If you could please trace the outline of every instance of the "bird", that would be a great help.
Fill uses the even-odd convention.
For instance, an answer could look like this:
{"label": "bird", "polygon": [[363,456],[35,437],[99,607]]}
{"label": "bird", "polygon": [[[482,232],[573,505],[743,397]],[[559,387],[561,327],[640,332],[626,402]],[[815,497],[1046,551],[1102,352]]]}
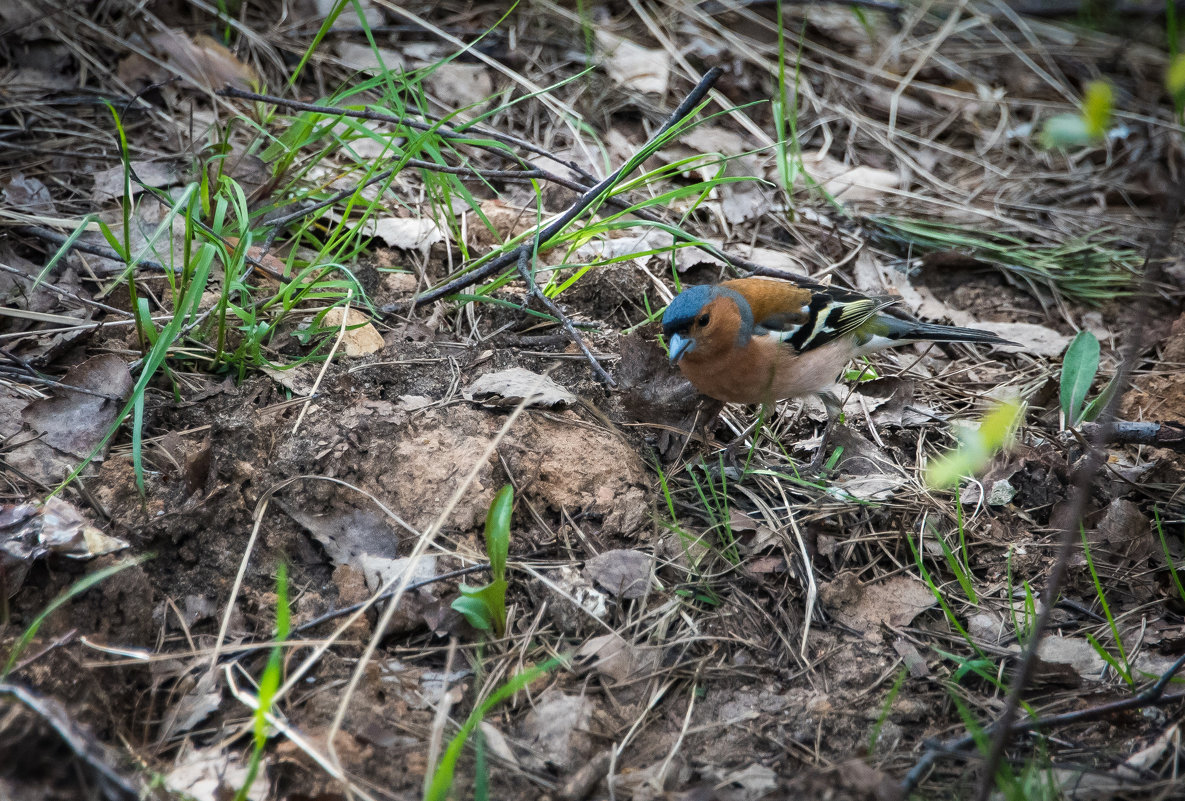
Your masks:
{"label": "bird", "polygon": [[814,283],[752,277],[725,281],[719,284],[686,286],[668,305],[661,319],[670,359],[701,394],[722,402],[771,405],[781,400],[817,394],[823,400],[829,419],[816,460],[821,456],[830,430],[839,415],[840,403],[830,390],[850,360],[884,349],[916,342],[959,342],[992,345],[1015,344],[992,333],[977,329],[908,321],[884,313],[896,300],[867,296],[851,290]]}

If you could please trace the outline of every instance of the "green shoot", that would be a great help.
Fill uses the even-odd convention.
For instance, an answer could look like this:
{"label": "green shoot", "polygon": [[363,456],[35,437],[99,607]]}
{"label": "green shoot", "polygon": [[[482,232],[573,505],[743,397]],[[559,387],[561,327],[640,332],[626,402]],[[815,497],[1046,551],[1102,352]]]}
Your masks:
{"label": "green shoot", "polygon": [[1111,120],[1114,103],[1114,94],[1110,84],[1096,80],[1087,86],[1079,113],[1058,114],[1045,121],[1039,138],[1041,146],[1047,149],[1065,150],[1098,144],[1104,139]]}
{"label": "green shoot", "polygon": [[967,600],[972,604],[978,604],[978,597],[973,584],[973,575],[970,571],[962,521],[961,508],[958,497],[956,495],[956,507],[959,513],[959,520],[960,552],[957,556],[941,535],[935,537],[943,553],[944,558],[962,589]]}
{"label": "green shoot", "polygon": [[727,479],[724,472],[723,458],[721,456],[716,473],[720,479],[718,484],[712,472],[704,468],[704,483],[697,478],[694,471],[689,471],[689,476],[713,527],[718,533],[717,537],[721,548],[721,554],[731,565],[740,564],[740,557],[735,536],[730,523],[729,501],[727,493]]}
{"label": "green shoot", "polygon": [[870,756],[874,753],[882,728],[889,715],[891,708],[905,681],[908,676],[908,668],[903,665],[899,670],[895,679],[882,705],[880,713],[873,727],[869,737],[868,752]]}
{"label": "green shoot", "polygon": [[1036,618],[1036,601],[1030,584],[1027,579],[1022,582],[1025,595],[1023,606],[1023,617],[1018,617],[1015,600],[1015,593],[1012,566],[1012,554],[1011,549],[1006,558],[1006,578],[1009,603],[1009,612],[1015,635],[1019,644],[1026,644],[1033,630]]}
{"label": "green shoot", "polygon": [[905,538],[914,558],[915,564],[922,579],[926,583],[932,594],[941,607],[948,622],[962,637],[982,658],[986,657],[962,624],[940,589],[925,566],[923,558],[922,533],[919,531],[919,542],[915,545],[911,537],[907,536]]}
{"label": "green shoot", "polygon": [[1100,344],[1092,332],[1083,330],[1078,332],[1065,354],[1059,389],[1059,399],[1066,426],[1072,427],[1081,422],[1089,422],[1096,419],[1111,400],[1118,386],[1113,377],[1100,394],[1089,403],[1085,403],[1086,396],[1099,368],[1100,358]]}
{"label": "green shoot", "polygon": [[500,638],[505,632],[506,616],[505,596],[508,585],[506,579],[506,564],[508,556],[511,518],[513,509],[514,494],[512,485],[506,485],[497,493],[487,513],[485,532],[487,556],[490,562],[491,583],[474,588],[464,584],[458,585],[461,596],[453,601],[452,608],[461,613],[472,626],[482,631],[492,631]]}
{"label": "green shoot", "polygon": [[[1165,74],[1165,85],[1173,101],[1177,119],[1181,121],[1185,104],[1185,55],[1174,53]],[[1174,9],[1173,19],[1175,24],[1175,6],[1171,1],[1165,4],[1169,9]],[[1174,39],[1173,46],[1175,52],[1176,44]]]}
{"label": "green shoot", "polygon": [[462,725],[459,732],[450,741],[433,773],[432,778],[424,794],[425,801],[446,801],[454,780],[457,761],[468,739],[478,728],[481,722],[489,711],[538,678],[561,664],[562,659],[554,658],[542,664],[519,673],[508,681],[474,709]]}
{"label": "green shoot", "polygon": [[1176,589],[1181,600],[1185,602],[1185,586],[1175,565],[1174,560],[1169,550],[1168,544],[1159,513],[1159,509],[1154,508],[1154,520],[1158,536],[1169,572],[1174,586]]}
{"label": "green shoot", "polygon": [[277,571],[276,637],[259,684],[258,702],[253,715],[253,748],[246,779],[235,795],[234,801],[246,801],[251,787],[257,778],[267,740],[267,717],[271,710],[275,694],[281,683],[283,655],[282,645],[287,638],[290,628],[290,612],[288,600],[287,566],[281,562]]}
{"label": "green shoot", "polygon": [[1111,611],[1098,575],[1094,565],[1088,540],[1084,528],[1081,529],[1081,536],[1085,559],[1093,582],[1096,594],[1108,625],[1122,664],[1111,656],[1091,634],[1087,633],[1087,638],[1096,651],[1123,679],[1130,687],[1134,687],[1134,681],[1131,670],[1131,666],[1126,654],[1117,624]]}

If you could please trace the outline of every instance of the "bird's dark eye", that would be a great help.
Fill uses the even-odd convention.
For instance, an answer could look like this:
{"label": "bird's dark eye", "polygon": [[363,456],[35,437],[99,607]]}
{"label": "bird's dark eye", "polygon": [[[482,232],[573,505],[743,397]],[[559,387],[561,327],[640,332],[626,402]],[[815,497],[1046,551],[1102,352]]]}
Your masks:
{"label": "bird's dark eye", "polygon": [[708,325],[710,320],[710,315],[706,314],[702,314],[699,318],[697,322],[702,327]]}

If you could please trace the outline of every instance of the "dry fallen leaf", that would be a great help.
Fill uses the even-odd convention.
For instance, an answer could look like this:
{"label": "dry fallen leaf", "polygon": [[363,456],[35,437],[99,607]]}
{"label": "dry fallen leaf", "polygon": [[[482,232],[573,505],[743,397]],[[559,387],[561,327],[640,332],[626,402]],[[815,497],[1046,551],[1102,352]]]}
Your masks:
{"label": "dry fallen leaf", "polygon": [[820,585],[819,597],[839,621],[866,634],[874,633],[884,623],[897,627],[906,626],[919,614],[937,603],[927,584],[907,576],[895,576],[883,581],[863,585],[853,573],[842,573],[835,580]]}
{"label": "dry fallen leaf", "polygon": [[259,368],[261,372],[268,376],[279,385],[292,392],[294,396],[303,397],[311,396],[316,378],[316,370],[309,365],[300,365],[285,369],[281,369],[265,366]]}
{"label": "dry fallen leaf", "polygon": [[[219,801],[232,797],[241,788],[245,786],[249,768],[228,752],[216,746],[205,749],[198,749],[183,745],[172,770],[162,777],[163,786],[169,791],[197,801]],[[270,784],[267,775],[267,758],[259,765],[259,773],[246,796],[251,801],[263,801],[267,798]]]}
{"label": "dry fallen leaf", "polygon": [[385,217],[368,223],[365,233],[380,238],[390,247],[417,251],[422,255],[426,256],[433,245],[444,240],[444,234],[434,221],[428,218]]}
{"label": "dry fallen leaf", "polygon": [[35,560],[51,554],[76,559],[87,559],[115,552],[130,547],[126,541],[107,535],[89,523],[73,505],[57,496],[47,498],[44,504],[26,503],[0,506],[0,575],[4,575],[4,582],[0,585],[11,597],[19,590],[28,571]]}
{"label": "dry fallen leaf", "polygon": [[663,96],[668,91],[671,59],[665,50],[646,48],[604,30],[597,30],[597,41],[604,53],[604,66],[611,80],[624,88],[643,93],[652,93]]}
{"label": "dry fallen leaf", "polygon": [[653,557],[640,551],[625,549],[614,549],[593,557],[586,562],[585,571],[595,582],[615,596],[627,599],[642,598],[649,591],[653,566]]}
{"label": "dry fallen leaf", "polygon": [[[133,161],[129,164],[133,174],[131,182],[131,192],[133,196],[142,192],[144,186],[157,187],[169,186],[178,181],[178,173],[172,164],[156,161]],[[120,164],[94,174],[93,200],[97,203],[102,203],[112,199],[124,197],[124,166]]]}
{"label": "dry fallen leaf", "polygon": [[[334,507],[323,513],[308,512],[282,499],[277,499],[277,504],[291,517],[317,540],[335,565],[348,565],[362,573],[370,590],[375,591],[392,579],[403,574],[410,566],[409,558],[397,556],[400,536],[382,513],[370,507]],[[413,580],[432,578],[437,573],[435,556],[424,556],[416,562]]]}
{"label": "dry fallen leaf", "polygon": [[974,323],[974,327],[985,330],[1016,343],[1015,345],[999,345],[993,346],[1004,352],[1021,352],[1055,359],[1064,352],[1070,341],[1070,337],[1045,326],[1031,323],[1013,322],[993,322],[979,321]]}
{"label": "dry fallen leaf", "polygon": [[824,189],[837,199],[846,202],[865,202],[882,200],[890,191],[899,188],[900,179],[897,173],[864,165],[847,165],[826,154],[804,157],[804,167],[807,174],[822,184]]}
{"label": "dry fallen leaf", "polygon": [[178,698],[175,704],[166,710],[159,737],[162,742],[177,734],[188,732],[211,715],[220,705],[222,698],[221,684],[215,679],[219,674],[203,671],[190,689]]}
{"label": "dry fallen leaf", "polygon": [[426,77],[424,83],[429,92],[449,108],[459,109],[477,105],[491,98],[494,93],[494,85],[488,69],[483,64],[471,64],[454,61],[448,61],[437,65]]}
{"label": "dry fallen leaf", "polygon": [[259,79],[251,68],[240,60],[223,45],[211,37],[199,34],[191,38],[182,31],[167,30],[150,37],[154,47],[174,67],[201,88],[211,91],[221,89],[229,85],[243,90],[250,89],[253,84],[259,84]]}
{"label": "dry fallen leaf", "polygon": [[567,695],[556,689],[550,689],[542,694],[525,717],[517,732],[518,736],[529,749],[522,760],[529,767],[542,770],[554,765],[565,771],[575,768],[591,754],[592,742],[588,733],[594,710],[594,703],[585,695]]}
{"label": "dry fallen leaf", "polygon": [[[68,371],[53,396],[28,403],[21,412],[24,423],[40,435],[11,449],[5,456],[9,464],[48,483],[57,483],[100,444],[115,421],[133,386],[131,375],[123,359],[112,354],[104,354],[92,358]],[[65,386],[77,387],[87,392],[73,391]]]}
{"label": "dry fallen leaf", "polygon": [[461,393],[468,400],[479,403],[489,408],[504,408],[517,406],[525,398],[529,398],[527,406],[552,407],[572,405],[577,401],[576,396],[550,378],[525,369],[516,367],[501,371],[482,374]]}
{"label": "dry fallen leaf", "polygon": [[56,208],[48,188],[39,179],[26,177],[18,171],[11,179],[0,195],[6,204],[11,208],[35,214],[41,214],[52,215],[56,213]]}
{"label": "dry fallen leaf", "polygon": [[386,48],[376,48],[356,42],[342,41],[337,44],[336,49],[339,58],[346,67],[356,70],[365,71],[383,71],[398,72],[404,70],[406,65],[402,56],[399,52]]}
{"label": "dry fallen leaf", "polygon": [[774,770],[758,763],[753,763],[744,768],[730,772],[721,778],[715,797],[721,801],[756,801],[763,798],[768,798],[778,785],[778,777]]}
{"label": "dry fallen leaf", "polygon": [[[347,357],[356,358],[374,353],[383,348],[385,344],[382,337],[375,328],[367,316],[357,309],[351,307],[345,318],[347,329],[344,334],[343,345],[344,352]],[[343,311],[340,306],[326,312],[322,325],[334,328],[342,326]]]}
{"label": "dry fallen leaf", "polygon": [[648,674],[658,666],[659,656],[654,649],[637,647],[615,632],[589,639],[577,652],[577,658],[591,660],[591,669],[617,683],[622,683],[634,677]]}

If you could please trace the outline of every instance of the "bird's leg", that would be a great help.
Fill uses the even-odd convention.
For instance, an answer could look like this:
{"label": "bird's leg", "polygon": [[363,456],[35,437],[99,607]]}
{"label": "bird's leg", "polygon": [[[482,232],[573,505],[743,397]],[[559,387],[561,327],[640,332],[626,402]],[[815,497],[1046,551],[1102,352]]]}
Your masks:
{"label": "bird's leg", "polygon": [[[754,448],[745,449],[745,439],[752,437],[754,445],[759,436],[771,407],[763,404],[757,419],[729,442],[723,450],[720,466],[730,470],[734,479],[738,479],[747,474]],[[739,457],[745,451],[743,460]]]}
{"label": "bird's leg", "polygon": [[700,395],[700,401],[695,411],[695,415],[676,458],[680,458],[694,437],[698,436],[706,450],[710,448],[711,439],[710,430],[723,411],[724,406],[722,402]]}
{"label": "bird's leg", "polygon": [[823,431],[819,445],[814,456],[805,469],[806,474],[816,474],[821,470],[827,456],[827,448],[834,428],[842,415],[842,403],[836,395],[829,391],[823,391],[817,394],[824,405],[828,419]]}

